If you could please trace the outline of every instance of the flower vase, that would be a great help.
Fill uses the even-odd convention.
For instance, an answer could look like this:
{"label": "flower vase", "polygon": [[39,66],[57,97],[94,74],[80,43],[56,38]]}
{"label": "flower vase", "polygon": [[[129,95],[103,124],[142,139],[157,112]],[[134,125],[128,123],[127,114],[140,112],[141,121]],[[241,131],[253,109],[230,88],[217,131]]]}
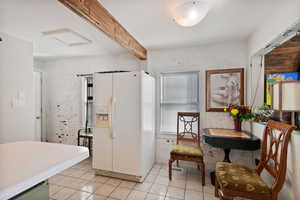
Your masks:
{"label": "flower vase", "polygon": [[241,132],[242,130],[242,121],[238,119],[234,119],[234,127],[235,131]]}

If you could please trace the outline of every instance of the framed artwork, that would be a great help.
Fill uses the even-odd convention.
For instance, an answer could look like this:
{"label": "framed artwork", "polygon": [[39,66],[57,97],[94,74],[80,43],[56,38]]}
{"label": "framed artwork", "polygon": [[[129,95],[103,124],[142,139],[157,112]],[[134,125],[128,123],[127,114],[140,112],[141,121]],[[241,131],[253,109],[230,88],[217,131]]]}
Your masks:
{"label": "framed artwork", "polygon": [[234,69],[210,70],[206,71],[206,112],[224,112],[224,107],[230,104],[244,104],[244,68],[238,68]]}

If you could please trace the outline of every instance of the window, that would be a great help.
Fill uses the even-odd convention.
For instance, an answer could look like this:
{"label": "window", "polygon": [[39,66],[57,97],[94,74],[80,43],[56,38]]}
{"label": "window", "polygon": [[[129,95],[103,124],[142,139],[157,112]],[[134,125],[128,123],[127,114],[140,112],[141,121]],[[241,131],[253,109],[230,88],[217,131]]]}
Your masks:
{"label": "window", "polygon": [[83,77],[82,84],[82,126],[85,127],[91,128],[92,126],[92,120],[93,112],[92,114],[93,102],[93,77],[87,76],[85,77]]}
{"label": "window", "polygon": [[199,112],[199,72],[183,72],[181,73],[167,73],[161,74],[161,100],[160,105],[161,109],[161,113],[160,132],[176,132],[177,128],[177,112]]}

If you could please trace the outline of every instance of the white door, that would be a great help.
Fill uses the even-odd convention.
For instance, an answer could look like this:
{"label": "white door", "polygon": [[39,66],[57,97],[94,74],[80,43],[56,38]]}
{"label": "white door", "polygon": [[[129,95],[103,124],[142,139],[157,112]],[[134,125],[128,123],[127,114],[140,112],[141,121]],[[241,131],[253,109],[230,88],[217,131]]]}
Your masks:
{"label": "white door", "polygon": [[40,72],[34,72],[34,82],[35,100],[35,140],[37,141],[41,141],[42,139],[41,134],[42,136],[42,73]]}
{"label": "white door", "polygon": [[115,172],[141,176],[140,155],[140,110],[140,72],[127,72],[125,73],[115,73],[113,76],[113,94],[114,98],[113,121],[113,129],[114,133],[113,146],[113,167]]}
{"label": "white door", "polygon": [[94,110],[94,121],[93,136],[94,134],[93,143],[93,167],[97,169],[112,171],[113,169],[112,152],[113,148],[112,137],[112,130],[109,126],[100,126],[96,124],[96,114],[104,114],[106,113],[110,115],[111,113],[112,86],[112,74],[102,74],[96,73],[98,74],[94,74],[93,86]]}

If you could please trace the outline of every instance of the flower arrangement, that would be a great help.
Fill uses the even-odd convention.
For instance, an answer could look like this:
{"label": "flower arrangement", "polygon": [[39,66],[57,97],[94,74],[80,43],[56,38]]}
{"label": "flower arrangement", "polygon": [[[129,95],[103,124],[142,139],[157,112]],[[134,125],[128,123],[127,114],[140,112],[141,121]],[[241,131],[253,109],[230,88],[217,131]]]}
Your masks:
{"label": "flower arrangement", "polygon": [[252,112],[250,107],[245,105],[230,105],[224,108],[225,113],[226,112],[229,112],[230,116],[234,118],[235,119],[243,121],[246,120],[252,120],[250,119],[254,118],[254,114]]}
{"label": "flower arrangement", "polygon": [[241,131],[241,122],[244,121],[250,120],[254,118],[255,116],[252,112],[251,107],[244,105],[228,105],[228,106],[224,108],[224,112],[229,112],[229,115],[234,119],[235,123],[235,128],[237,131]]}

